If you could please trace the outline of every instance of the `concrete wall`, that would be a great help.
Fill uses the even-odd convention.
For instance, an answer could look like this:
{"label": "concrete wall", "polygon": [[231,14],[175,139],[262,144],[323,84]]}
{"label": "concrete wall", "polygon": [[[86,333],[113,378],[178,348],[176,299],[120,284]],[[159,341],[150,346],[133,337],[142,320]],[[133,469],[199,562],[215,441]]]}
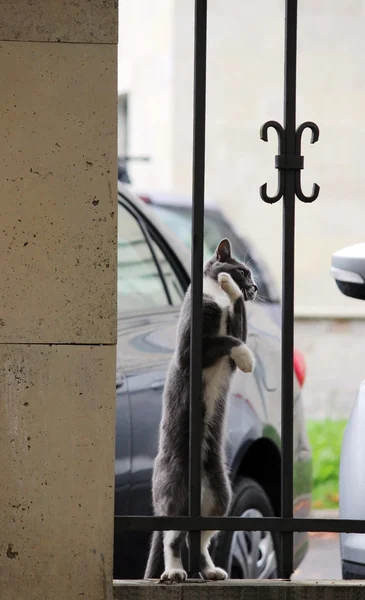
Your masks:
{"label": "concrete wall", "polygon": [[0,253],[0,526],[0,596],[2,600],[71,600],[82,597],[92,600],[111,599],[113,516],[116,311],[116,139],[117,87],[116,69],[117,9],[115,0],[35,1],[2,1],[1,6],[0,40],[1,220]]}
{"label": "concrete wall", "polygon": [[361,320],[338,319],[318,320],[305,320],[297,319],[295,323],[295,344],[303,353],[306,359],[307,367],[307,375],[304,390],[304,406],[306,418],[315,419],[348,419],[361,382],[365,378],[364,359],[365,321]]}
{"label": "concrete wall", "polygon": [[363,582],[355,581],[303,581],[261,580],[228,580],[221,582],[214,582],[182,584],[177,584],[173,586],[163,585],[158,585],[154,582],[144,580],[139,582],[123,581],[116,583],[114,593],[115,600],[163,600],[170,597],[176,600],[192,600],[198,598],[202,600],[220,600],[228,598],[232,600],[263,600],[280,600],[284,598],[288,600],[320,600],[325,596],[327,600],[349,600],[360,595],[363,587]]}

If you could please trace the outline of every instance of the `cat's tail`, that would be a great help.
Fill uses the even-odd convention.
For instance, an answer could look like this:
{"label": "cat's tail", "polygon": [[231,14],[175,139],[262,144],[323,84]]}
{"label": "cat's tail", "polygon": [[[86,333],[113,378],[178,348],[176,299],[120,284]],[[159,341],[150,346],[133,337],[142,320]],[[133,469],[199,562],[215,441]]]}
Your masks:
{"label": "cat's tail", "polygon": [[144,576],[145,579],[159,579],[162,574],[164,569],[163,550],[163,531],[154,531],[152,537],[150,551],[148,560]]}

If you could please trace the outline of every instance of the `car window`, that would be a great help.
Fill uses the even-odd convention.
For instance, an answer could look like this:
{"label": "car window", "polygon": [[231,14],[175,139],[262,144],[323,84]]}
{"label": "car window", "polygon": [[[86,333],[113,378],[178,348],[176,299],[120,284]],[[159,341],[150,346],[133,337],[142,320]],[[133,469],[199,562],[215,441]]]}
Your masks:
{"label": "car window", "polygon": [[171,264],[155,241],[151,240],[156,258],[157,259],[169,292],[171,303],[174,305],[180,305],[184,296],[184,291],[178,278],[176,274],[173,269]]}
{"label": "car window", "polygon": [[[234,257],[243,262],[248,262],[254,274],[257,285],[258,285],[260,298],[266,302],[276,302],[279,300],[276,288],[267,269],[263,267],[262,262],[244,240],[236,235],[229,223],[223,218],[219,212],[206,210],[205,213],[204,236],[204,260],[209,259],[214,253],[218,242],[226,236],[231,240]],[[167,226],[169,226],[190,251],[191,248],[191,208],[179,206],[164,206],[152,204],[152,207]]]}
{"label": "car window", "polygon": [[[191,248],[191,211],[183,209],[166,207],[155,205],[151,205],[152,207],[161,219],[178,237],[181,242],[190,250]],[[204,252],[204,260],[209,259],[212,255],[216,246],[215,245],[212,252],[210,248],[205,238],[203,252]],[[205,237],[206,239],[206,231],[205,233]]]}
{"label": "car window", "polygon": [[163,308],[169,306],[169,301],[153,255],[140,225],[135,217],[123,206],[119,204],[118,209],[118,308],[122,313],[126,311],[135,311],[159,307]]}

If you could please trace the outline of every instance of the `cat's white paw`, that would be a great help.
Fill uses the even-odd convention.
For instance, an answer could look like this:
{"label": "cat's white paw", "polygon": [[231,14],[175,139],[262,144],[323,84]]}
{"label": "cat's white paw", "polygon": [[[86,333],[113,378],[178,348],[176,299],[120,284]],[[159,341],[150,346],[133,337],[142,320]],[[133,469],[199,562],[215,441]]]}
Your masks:
{"label": "cat's white paw", "polygon": [[230,297],[234,303],[241,295],[242,297],[242,292],[239,287],[228,273],[223,272],[218,274],[218,282],[221,287]]}
{"label": "cat's white paw", "polygon": [[250,350],[244,343],[239,346],[237,346],[232,349],[230,354],[232,359],[233,359],[237,366],[240,370],[246,373],[250,373],[254,370],[255,362],[254,356]]}
{"label": "cat's white paw", "polygon": [[222,569],[218,567],[213,567],[215,568],[206,569],[203,573],[204,578],[207,580],[212,580],[210,581],[219,580],[224,580],[228,578],[228,576],[227,572]]}
{"label": "cat's white paw", "polygon": [[161,576],[161,581],[172,582],[181,582],[187,579],[187,573],[182,569],[169,569],[171,570],[166,570]]}

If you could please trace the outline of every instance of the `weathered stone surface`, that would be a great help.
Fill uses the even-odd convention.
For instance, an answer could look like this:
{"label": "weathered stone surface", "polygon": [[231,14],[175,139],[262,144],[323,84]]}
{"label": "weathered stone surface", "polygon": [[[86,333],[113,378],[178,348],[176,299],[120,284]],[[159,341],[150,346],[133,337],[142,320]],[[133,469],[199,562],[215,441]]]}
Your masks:
{"label": "weathered stone surface", "polygon": [[54,42],[103,43],[117,43],[117,16],[118,0],[46,0],[2,0],[0,16],[0,40],[32,41],[39,42],[49,41]]}
{"label": "weathered stone surface", "polygon": [[111,600],[114,484],[115,347],[76,346],[12,345],[1,344],[0,349],[0,553],[0,600]]}
{"label": "weathered stone surface", "polygon": [[135,582],[128,581],[114,582],[114,600],[323,600],[324,596],[328,600],[359,600],[363,598],[365,591],[365,582],[347,582],[343,581],[335,582],[331,581],[315,582],[257,581],[228,580],[224,582],[204,583],[195,584],[191,583],[166,585],[143,581]]}
{"label": "weathered stone surface", "polygon": [[1,92],[0,99],[0,124],[2,151],[0,166],[1,195],[0,268],[0,343],[114,343],[116,339],[116,249],[117,197],[116,146],[116,48],[108,45],[48,44],[4,42],[0,46]]}

